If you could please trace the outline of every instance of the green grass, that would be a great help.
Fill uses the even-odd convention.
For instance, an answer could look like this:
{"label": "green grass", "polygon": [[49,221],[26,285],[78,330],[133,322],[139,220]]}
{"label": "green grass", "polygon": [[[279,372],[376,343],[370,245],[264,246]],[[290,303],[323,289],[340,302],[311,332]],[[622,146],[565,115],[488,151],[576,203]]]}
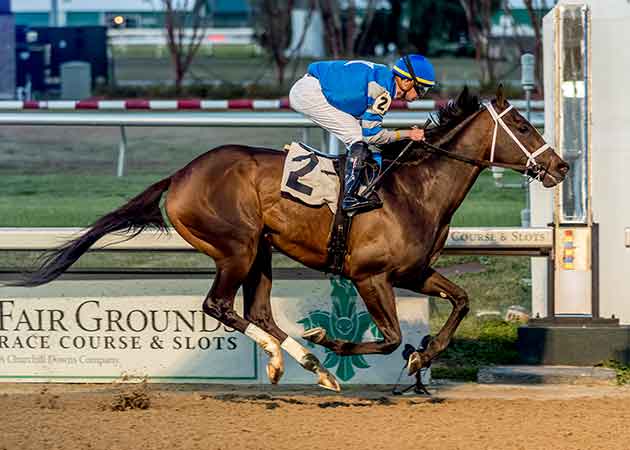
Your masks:
{"label": "green grass", "polygon": [[[459,326],[450,345],[435,363],[432,373],[435,378],[447,378],[462,381],[474,381],[478,370],[481,366],[496,364],[513,364],[518,362],[518,354],[516,346],[518,324],[496,320],[480,319],[476,317],[476,312],[482,310],[496,310],[503,316],[509,306],[518,305],[529,309],[531,305],[531,289],[522,280],[529,277],[529,258],[515,257],[442,257],[439,264],[445,266],[456,263],[476,261],[484,266],[484,272],[448,276],[450,280],[466,290],[469,296],[471,311]],[[435,335],[445,322],[451,310],[450,303],[439,298],[430,298],[431,309],[430,322],[431,334]]]}
{"label": "green grass", "polygon": [[618,361],[612,360],[602,362],[599,366],[602,367],[613,368],[616,372],[616,380],[619,385],[626,385],[630,384],[630,365],[626,365]]}
{"label": "green grass", "polygon": [[37,176],[19,175],[5,175],[0,182],[0,191],[4,194],[0,198],[0,227],[85,227],[102,215],[121,206],[128,198],[142,191],[152,183],[159,180],[159,176],[137,175],[120,179],[114,176],[64,175],[41,175]]}
{"label": "green grass", "polygon": [[[141,192],[152,183],[158,181],[163,175],[135,174],[121,178],[105,175],[90,175],[82,174],[14,175],[4,174],[0,179],[0,227],[72,227],[88,225],[100,216],[120,206],[129,198]],[[520,189],[495,189],[490,173],[482,175],[454,218],[453,226],[518,226],[520,222],[520,211],[524,206],[524,192]]]}
{"label": "green grass", "polygon": [[[443,378],[461,381],[476,381],[479,368],[483,366],[502,364],[516,364],[519,360],[517,348],[517,329],[520,323],[510,323],[500,320],[481,321],[473,316],[467,319],[458,330],[446,351],[441,355],[432,367],[432,377],[437,378]],[[435,325],[439,318],[431,316],[431,325]]]}
{"label": "green grass", "polygon": [[[460,227],[497,226],[520,226],[520,212],[525,206],[525,190],[518,188],[497,188],[491,175],[490,171],[485,171],[479,178],[454,216],[451,226]],[[504,182],[511,184],[519,183],[523,178],[514,172],[504,174]]]}

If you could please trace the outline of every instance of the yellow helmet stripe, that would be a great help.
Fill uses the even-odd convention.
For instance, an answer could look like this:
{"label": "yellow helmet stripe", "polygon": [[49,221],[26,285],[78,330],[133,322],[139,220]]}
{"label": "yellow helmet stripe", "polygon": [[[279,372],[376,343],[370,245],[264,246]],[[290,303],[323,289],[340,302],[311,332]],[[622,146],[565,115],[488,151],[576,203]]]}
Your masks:
{"label": "yellow helmet stripe", "polygon": [[[412,79],[412,78],[411,74],[403,70],[396,66],[395,67],[394,65],[393,70],[407,77],[407,78]],[[435,84],[435,81],[432,81],[426,80],[416,76],[416,80],[421,83],[431,86]]]}

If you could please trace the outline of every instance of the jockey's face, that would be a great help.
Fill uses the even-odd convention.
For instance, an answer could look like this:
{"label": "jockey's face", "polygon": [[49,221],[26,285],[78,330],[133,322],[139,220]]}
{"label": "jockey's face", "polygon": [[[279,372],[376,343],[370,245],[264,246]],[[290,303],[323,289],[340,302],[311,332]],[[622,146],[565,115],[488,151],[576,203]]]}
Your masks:
{"label": "jockey's face", "polygon": [[417,100],[418,96],[416,91],[413,85],[413,81],[409,79],[405,79],[397,76],[395,77],[396,85],[396,99],[405,100],[403,101],[411,102]]}

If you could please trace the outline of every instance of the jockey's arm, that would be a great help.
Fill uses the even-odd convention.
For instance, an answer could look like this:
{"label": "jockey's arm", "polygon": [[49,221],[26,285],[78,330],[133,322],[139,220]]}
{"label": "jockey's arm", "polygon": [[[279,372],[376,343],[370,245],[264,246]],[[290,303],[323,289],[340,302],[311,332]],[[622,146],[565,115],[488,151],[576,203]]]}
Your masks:
{"label": "jockey's arm", "polygon": [[361,116],[361,125],[364,142],[375,145],[380,145],[407,139],[411,139],[415,141],[419,141],[424,139],[424,130],[417,128],[406,130],[389,130],[382,127],[383,115],[373,114],[369,110]]}
{"label": "jockey's arm", "polygon": [[367,109],[360,118],[360,122],[362,130],[363,140],[369,144],[378,145],[385,144],[401,140],[410,139],[417,141],[424,139],[424,130],[415,128],[408,130],[388,130],[382,127],[383,116],[388,110],[391,105],[391,97],[387,90],[376,82],[372,81],[368,85]]}

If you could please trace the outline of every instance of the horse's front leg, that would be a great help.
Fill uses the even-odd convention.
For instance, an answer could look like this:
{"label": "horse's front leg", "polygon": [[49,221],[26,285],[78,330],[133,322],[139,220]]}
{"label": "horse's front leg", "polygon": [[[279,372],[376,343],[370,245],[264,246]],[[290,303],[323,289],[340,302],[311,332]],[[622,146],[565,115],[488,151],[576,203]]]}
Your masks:
{"label": "horse's front leg", "polygon": [[323,328],[319,327],[308,330],[303,334],[304,338],[312,342],[326,347],[340,355],[369,354],[388,354],[392,352],[401,344],[401,333],[397,313],[393,288],[386,274],[379,274],[354,283],[374,322],[383,336],[383,340],[358,343],[335,339],[330,339]]}
{"label": "horse's front leg", "polygon": [[446,349],[454,333],[462,320],[469,311],[469,301],[468,296],[464,290],[433,269],[429,268],[422,277],[416,280],[407,280],[403,282],[396,283],[396,287],[403,288],[427,295],[447,299],[451,302],[453,308],[447,320],[438,333],[429,343],[427,347],[422,353],[414,352],[410,357],[408,361],[408,366],[409,374],[412,374],[424,367],[428,367],[431,361]]}

